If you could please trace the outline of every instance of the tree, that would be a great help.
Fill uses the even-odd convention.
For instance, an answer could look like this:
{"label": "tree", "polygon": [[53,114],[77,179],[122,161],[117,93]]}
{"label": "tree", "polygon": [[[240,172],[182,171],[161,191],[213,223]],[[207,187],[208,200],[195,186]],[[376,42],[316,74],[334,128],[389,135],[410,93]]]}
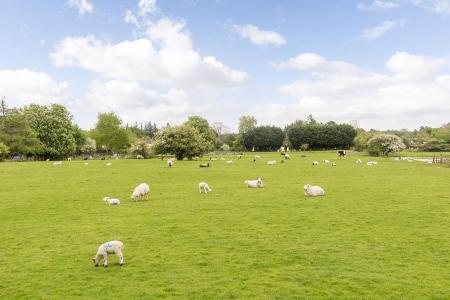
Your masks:
{"label": "tree", "polygon": [[145,124],[142,131],[144,135],[145,135],[151,138],[154,137],[154,136],[158,130],[156,123],[153,123],[149,122]]}
{"label": "tree", "polygon": [[306,124],[311,125],[315,125],[319,123],[313,118],[312,114],[309,114],[307,117]]}
{"label": "tree", "polygon": [[83,145],[80,149],[80,150],[82,153],[91,154],[95,152],[96,150],[96,142],[93,138],[89,137],[86,137],[85,142]]}
{"label": "tree", "polygon": [[9,152],[9,148],[4,144],[0,142],[0,161],[4,161],[4,159],[8,156]]}
{"label": "tree", "polygon": [[179,126],[167,127],[159,130],[155,135],[153,147],[155,154],[164,154],[175,155],[178,160],[182,160],[184,158],[191,159],[196,156],[200,156],[207,152],[210,147],[208,143],[198,131],[197,129],[187,124],[184,124]]}
{"label": "tree", "polygon": [[103,113],[98,114],[98,120],[96,125],[92,133],[93,138],[96,140],[97,148],[107,151],[116,152],[124,151],[128,147],[130,143],[130,138],[128,133],[126,129],[121,126],[122,122],[120,118],[113,112]]}
{"label": "tree", "polygon": [[9,149],[9,153],[24,155],[34,155],[39,154],[42,150],[42,145],[35,131],[31,127],[23,112],[15,111],[14,113],[7,115],[0,119],[0,142],[4,143]]}
{"label": "tree", "polygon": [[241,116],[239,120],[239,132],[240,134],[244,134],[249,131],[255,128],[257,124],[257,121],[255,117],[251,116]]}
{"label": "tree", "polygon": [[207,143],[208,148],[208,151],[212,151],[214,149],[214,145],[217,138],[217,134],[216,133],[209,125],[208,121],[205,119],[199,116],[192,116],[183,124],[194,127],[204,139]]}
{"label": "tree", "polygon": [[146,137],[136,138],[132,140],[131,145],[129,149],[129,153],[133,155],[140,155],[146,158],[150,156],[150,141],[149,137],[145,136]]}
{"label": "tree", "polygon": [[1,102],[0,100],[0,117],[4,117],[8,115],[12,112],[12,110],[8,108],[6,103],[5,98],[2,98]]}
{"label": "tree", "polygon": [[388,156],[392,152],[397,152],[402,150],[406,148],[400,137],[393,135],[382,134],[372,137],[368,142],[368,151],[370,155],[379,156]]}
{"label": "tree", "polygon": [[76,148],[76,141],[74,135],[74,127],[72,121],[72,117],[67,109],[63,106],[59,104],[53,104],[50,106],[31,104],[29,107],[25,108],[25,115],[30,124],[31,127],[36,133],[43,146],[43,156],[52,158],[63,157],[72,154]]}
{"label": "tree", "polygon": [[221,138],[230,131],[230,128],[227,126],[222,122],[214,122],[211,127],[212,127],[215,132],[216,132],[219,137],[220,138]]}
{"label": "tree", "polygon": [[285,135],[282,129],[278,127],[272,126],[259,126],[247,132],[243,136],[243,142],[246,149],[249,150],[255,148],[256,151],[271,151],[279,149],[282,146]]}
{"label": "tree", "polygon": [[345,124],[329,123],[325,124],[319,123],[314,124],[306,123],[303,125],[290,127],[287,132],[288,137],[293,147],[297,149],[303,144],[308,144],[310,149],[324,149],[343,148],[347,148],[351,146],[355,137],[357,134],[356,130],[351,125]]}
{"label": "tree", "polygon": [[74,124],[73,127],[73,136],[75,140],[76,148],[77,151],[81,151],[81,148],[85,145],[86,139],[86,134],[78,125]]}

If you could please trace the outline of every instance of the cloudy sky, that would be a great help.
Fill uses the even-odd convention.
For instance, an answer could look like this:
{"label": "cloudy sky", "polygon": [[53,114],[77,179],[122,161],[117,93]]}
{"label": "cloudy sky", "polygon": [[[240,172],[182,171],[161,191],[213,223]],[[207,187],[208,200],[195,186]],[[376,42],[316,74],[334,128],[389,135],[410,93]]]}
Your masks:
{"label": "cloudy sky", "polygon": [[9,106],[20,106],[32,103],[60,103],[66,105],[73,114],[76,122],[86,129],[93,126],[98,112],[116,111],[125,122],[180,123],[190,115],[202,115],[212,122],[222,122],[236,130],[239,116],[245,114],[255,115],[260,124],[285,125],[310,113],[320,121],[334,120],[340,122],[358,121],[363,128],[417,128],[422,125],[438,126],[450,120],[450,0],[322,0],[318,1],[266,0],[125,0],[121,1],[99,0],[0,0],[0,97],[5,97]]}

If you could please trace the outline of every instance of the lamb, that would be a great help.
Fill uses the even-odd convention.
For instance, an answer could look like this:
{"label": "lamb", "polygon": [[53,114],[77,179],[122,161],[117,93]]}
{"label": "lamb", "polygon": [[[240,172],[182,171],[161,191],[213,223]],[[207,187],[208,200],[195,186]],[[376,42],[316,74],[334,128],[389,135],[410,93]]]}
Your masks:
{"label": "lamb", "polygon": [[212,191],[212,190],[207,183],[203,182],[200,182],[199,185],[199,192],[201,193],[203,193],[207,194],[207,193]]}
{"label": "lamb", "polygon": [[207,164],[200,164],[199,167],[202,168],[208,168],[210,166],[209,163],[205,163]]}
{"label": "lamb", "polygon": [[210,161],[217,161],[217,158],[210,158]]}
{"label": "lamb", "polygon": [[356,162],[357,164],[361,164],[362,162],[362,160],[361,159],[357,159]]}
{"label": "lamb", "polygon": [[276,160],[270,160],[272,161],[268,161],[267,164],[270,165],[275,165],[276,164]]}
{"label": "lamb", "polygon": [[370,161],[366,163],[368,166],[376,165],[379,163],[375,161]]}
{"label": "lamb", "polygon": [[231,160],[227,161],[226,160],[226,164],[230,165],[233,164],[233,161]]}
{"label": "lamb", "polygon": [[84,165],[88,165],[88,162],[85,162]]}
{"label": "lamb", "polygon": [[304,194],[307,196],[313,196],[311,197],[317,196],[321,196],[325,195],[325,193],[324,189],[318,186],[312,186],[309,184],[308,184],[304,186]]}
{"label": "lamb", "polygon": [[116,198],[104,197],[103,200],[107,205],[118,205],[120,204],[120,200]]}
{"label": "lamb", "polygon": [[330,163],[330,161],[325,159],[324,158],[323,163],[328,163],[326,164]]}
{"label": "lamb", "polygon": [[134,201],[136,201],[143,198],[148,199],[148,196],[150,189],[149,185],[145,183],[142,183],[135,187],[135,188],[131,196],[131,200]]}
{"label": "lamb", "polygon": [[72,158],[70,157],[67,158],[68,161],[72,161]]}
{"label": "lamb", "polygon": [[225,158],[223,157],[221,157],[220,160],[225,160]]}
{"label": "lamb", "polygon": [[291,158],[289,154],[287,152],[284,156],[286,160],[290,160]]}
{"label": "lamb", "polygon": [[243,157],[242,156],[240,153],[237,157],[238,161],[239,160]]}
{"label": "lamb", "polygon": [[255,155],[255,159],[261,159],[261,156],[259,155]]}
{"label": "lamb", "polygon": [[256,180],[246,180],[244,181],[245,185],[249,188],[262,188],[264,187],[263,182],[261,178],[257,178]]}
{"label": "lamb", "polygon": [[122,266],[124,261],[123,253],[124,245],[121,241],[112,241],[104,243],[101,246],[100,245],[96,254],[92,259],[96,268],[99,264],[102,259],[104,260],[103,266],[106,268],[108,265],[107,258],[108,254],[113,254],[117,255],[120,259],[120,266]]}
{"label": "lamb", "polygon": [[312,164],[314,166],[319,165],[319,162],[317,161],[313,161]]}
{"label": "lamb", "polygon": [[58,162],[55,162],[51,165],[55,166],[58,166],[62,165],[62,161],[56,161]]}
{"label": "lamb", "polygon": [[136,159],[143,159],[145,158],[141,155],[136,155]]}
{"label": "lamb", "polygon": [[108,167],[112,165],[112,164],[113,163],[109,162],[105,164],[105,166],[109,166]]}
{"label": "lamb", "polygon": [[332,163],[332,167],[338,166],[336,164],[336,163]]}
{"label": "lamb", "polygon": [[168,167],[171,168],[174,164],[175,160],[174,162],[174,159],[168,159],[167,162]]}

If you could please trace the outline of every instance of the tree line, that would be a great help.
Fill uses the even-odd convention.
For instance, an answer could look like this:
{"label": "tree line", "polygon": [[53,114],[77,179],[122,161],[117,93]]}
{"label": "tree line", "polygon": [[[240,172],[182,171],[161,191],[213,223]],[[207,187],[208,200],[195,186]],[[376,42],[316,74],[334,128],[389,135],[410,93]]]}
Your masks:
{"label": "tree line", "polygon": [[15,159],[61,159],[76,155],[90,156],[95,155],[110,155],[117,154],[144,157],[159,155],[173,155],[180,159],[190,159],[215,150],[230,151],[276,151],[282,146],[297,150],[342,149],[354,148],[359,151],[367,151],[373,155],[387,155],[391,152],[406,149],[412,149],[426,151],[450,151],[450,122],[439,128],[422,127],[415,131],[382,131],[357,129],[347,124],[341,124],[331,121],[325,123],[317,122],[311,114],[304,120],[297,120],[283,128],[267,125],[259,125],[254,116],[240,116],[238,133],[229,133],[227,127],[222,123],[218,122],[211,124],[205,119],[199,116],[191,116],[182,125],[172,126],[168,124],[160,128],[154,123],[150,122],[139,124],[123,124],[121,119],[113,112],[99,113],[94,128],[84,131],[73,121],[73,117],[65,107],[59,104],[45,105],[33,104],[19,108],[8,108],[4,100],[0,100],[0,161],[6,158]]}

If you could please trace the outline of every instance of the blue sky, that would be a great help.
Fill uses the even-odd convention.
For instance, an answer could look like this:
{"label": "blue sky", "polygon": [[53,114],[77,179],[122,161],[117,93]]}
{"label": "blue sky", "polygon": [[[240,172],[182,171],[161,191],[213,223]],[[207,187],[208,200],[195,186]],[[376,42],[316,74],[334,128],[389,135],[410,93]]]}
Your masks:
{"label": "blue sky", "polygon": [[85,128],[93,126],[98,112],[114,110],[126,122],[155,121],[160,124],[181,122],[191,115],[202,115],[212,122],[223,122],[235,131],[240,114],[250,114],[256,116],[260,124],[273,124],[283,126],[310,113],[321,121],[349,122],[357,119],[363,128],[416,128],[422,125],[438,126],[450,119],[450,0],[285,1],[229,0],[137,0],[129,1],[77,0],[0,1],[0,35],[4,41],[0,51],[0,95],[13,107],[33,102],[46,104],[56,102],[66,105],[74,115],[75,121]]}

